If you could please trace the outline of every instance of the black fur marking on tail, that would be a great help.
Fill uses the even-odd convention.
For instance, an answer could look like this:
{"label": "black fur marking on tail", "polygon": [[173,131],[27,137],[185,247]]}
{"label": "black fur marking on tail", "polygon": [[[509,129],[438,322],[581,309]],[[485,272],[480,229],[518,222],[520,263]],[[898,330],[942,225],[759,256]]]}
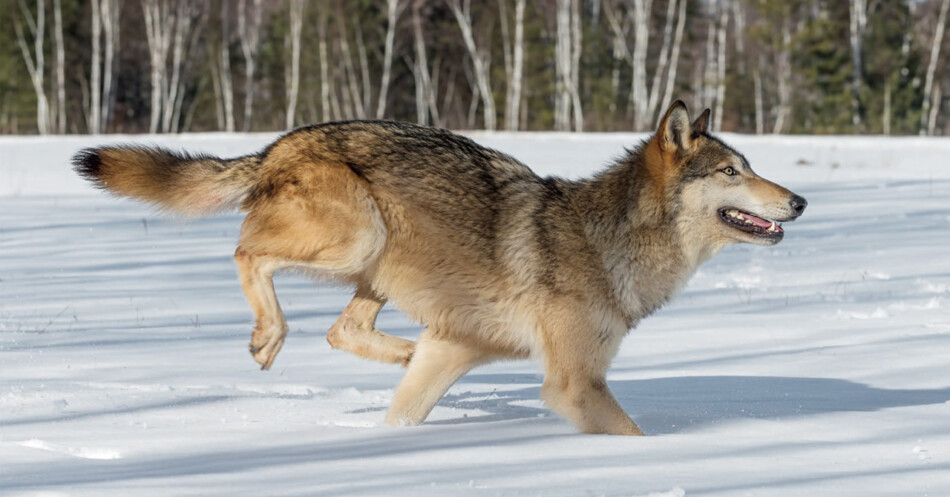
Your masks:
{"label": "black fur marking on tail", "polygon": [[101,158],[99,154],[100,149],[92,148],[87,148],[80,151],[73,156],[72,161],[73,168],[80,176],[89,181],[95,183],[98,187],[103,187],[100,176],[101,172]]}

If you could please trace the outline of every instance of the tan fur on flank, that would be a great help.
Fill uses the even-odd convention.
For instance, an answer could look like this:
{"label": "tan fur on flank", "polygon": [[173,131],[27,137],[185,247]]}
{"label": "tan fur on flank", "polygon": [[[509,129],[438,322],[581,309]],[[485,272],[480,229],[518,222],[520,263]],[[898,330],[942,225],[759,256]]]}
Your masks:
{"label": "tan fur on flank", "polygon": [[[541,395],[551,408],[587,433],[643,434],[610,393],[605,374],[626,332],[670,299],[701,263],[729,243],[746,242],[768,245],[779,242],[782,232],[762,219],[792,220],[803,212],[805,200],[755,175],[743,157],[707,133],[708,110],[691,124],[684,104],[677,102],[666,113],[655,136],[592,179],[576,181],[539,177],[517,160],[444,130],[392,122],[342,122],[303,127],[284,136],[260,154],[232,160],[178,154],[159,149],[116,147],[84,150],[74,160],[78,172],[113,193],[140,198],[171,211],[199,214],[239,205],[246,213],[235,258],[241,283],[257,322],[249,349],[264,370],[272,366],[289,330],[273,289],[274,271],[290,267],[355,287],[355,296],[326,335],[330,345],[364,358],[407,366],[386,418],[389,424],[420,424],[449,387],[472,368],[499,359],[537,358],[546,372]],[[377,314],[388,300],[425,327],[416,343],[388,335],[374,327]]]}

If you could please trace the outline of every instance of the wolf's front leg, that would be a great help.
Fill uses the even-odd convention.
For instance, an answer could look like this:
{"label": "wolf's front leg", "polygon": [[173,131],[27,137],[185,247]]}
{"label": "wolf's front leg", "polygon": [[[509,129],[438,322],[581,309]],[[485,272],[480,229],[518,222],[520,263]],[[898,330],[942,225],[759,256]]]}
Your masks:
{"label": "wolf's front leg", "polygon": [[431,331],[427,329],[421,335],[403,378],[398,386],[385,421],[390,425],[414,425],[422,423],[436,404],[453,384],[461,377],[477,365],[485,362],[486,358],[480,351],[459,343],[433,338]]}
{"label": "wolf's front leg", "polygon": [[548,371],[541,392],[542,399],[557,413],[570,421],[583,432],[593,434],[644,435],[637,425],[625,412],[608,388],[604,377],[592,377],[585,375],[573,375],[569,373],[553,373]]}
{"label": "wolf's front leg", "polygon": [[[571,326],[572,319],[560,319],[556,316],[549,316],[544,337],[545,377],[540,396],[551,409],[571,422],[583,432],[625,435],[644,435],[639,427],[626,413],[608,388],[606,381],[606,372],[617,345],[601,339],[604,335],[590,332],[588,327],[576,322]],[[620,340],[622,334],[614,339]]]}

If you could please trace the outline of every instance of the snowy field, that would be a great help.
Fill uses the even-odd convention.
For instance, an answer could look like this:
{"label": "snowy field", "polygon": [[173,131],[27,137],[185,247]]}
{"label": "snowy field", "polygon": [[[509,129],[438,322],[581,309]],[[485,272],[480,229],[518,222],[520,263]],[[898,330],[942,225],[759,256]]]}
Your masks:
{"label": "snowy field", "polygon": [[[279,276],[276,285],[292,331],[271,372],[261,372],[246,351],[253,320],[241,293],[231,258],[240,223],[238,214],[188,221],[159,217],[143,206],[93,191],[71,174],[67,158],[79,148],[97,143],[143,141],[228,155],[254,151],[275,135],[215,135],[164,137],[0,137],[0,495],[7,496],[620,496],[950,496],[950,140],[933,139],[746,137],[725,135],[762,175],[783,183],[809,199],[804,218],[786,226],[786,240],[774,247],[732,246],[703,266],[682,295],[627,336],[608,378],[621,403],[650,436],[639,438],[582,435],[539,403],[540,371],[532,362],[501,363],[475,370],[453,388],[422,427],[392,428],[381,423],[401,368],[368,362],[329,348],[324,334],[350,297],[346,289],[320,286],[297,276]],[[541,172],[577,177],[591,173],[641,137],[632,135],[494,134],[473,137],[516,156]],[[389,307],[380,315],[379,328],[411,339],[420,329]]]}

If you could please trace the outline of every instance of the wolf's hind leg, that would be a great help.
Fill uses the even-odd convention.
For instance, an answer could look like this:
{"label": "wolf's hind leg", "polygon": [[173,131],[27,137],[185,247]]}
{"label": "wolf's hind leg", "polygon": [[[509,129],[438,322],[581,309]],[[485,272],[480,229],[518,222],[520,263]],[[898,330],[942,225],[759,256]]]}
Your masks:
{"label": "wolf's hind leg", "polygon": [[436,339],[432,337],[430,330],[426,330],[420,338],[406,372],[398,386],[386,418],[386,423],[390,425],[413,425],[422,423],[436,404],[455,382],[474,367],[487,361],[487,356],[480,351],[460,343]]}
{"label": "wolf's hind leg", "polygon": [[345,350],[363,358],[389,363],[396,363],[406,366],[413,354],[415,346],[413,341],[391,336],[375,328],[375,320],[386,300],[361,283],[357,288],[356,293],[341,315],[327,333],[327,340],[333,348]]}
{"label": "wolf's hind leg", "polygon": [[288,327],[277,299],[272,280],[275,271],[290,264],[286,261],[274,257],[254,255],[239,246],[234,256],[243,290],[256,318],[256,324],[250,345],[250,351],[263,370],[269,369],[282,346],[288,331]]}

